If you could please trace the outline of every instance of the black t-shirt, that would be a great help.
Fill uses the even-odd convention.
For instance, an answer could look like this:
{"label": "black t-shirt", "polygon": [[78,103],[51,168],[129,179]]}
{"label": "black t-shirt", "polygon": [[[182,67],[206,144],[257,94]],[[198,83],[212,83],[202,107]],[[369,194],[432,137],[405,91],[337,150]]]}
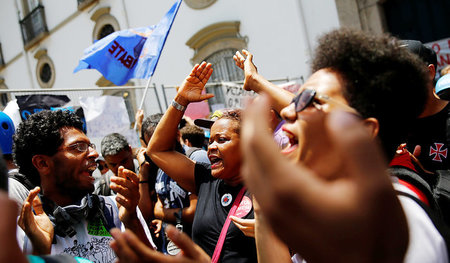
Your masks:
{"label": "black t-shirt", "polygon": [[[211,177],[211,170],[207,164],[197,163],[195,167],[195,178],[198,196],[197,206],[192,228],[192,238],[206,253],[212,257],[217,241],[230,209],[236,197],[242,186],[231,187],[223,182],[223,180]],[[255,239],[250,237],[246,237],[231,221],[221,253],[220,262],[257,262]],[[233,200],[226,206],[222,206],[221,198],[225,194],[231,194]],[[242,218],[250,219],[254,219],[253,206],[249,213]],[[251,197],[247,191],[245,194],[251,201]]]}
{"label": "black t-shirt", "polygon": [[407,143],[408,150],[412,153],[416,145],[421,145],[421,153],[418,158],[424,167],[426,169],[432,171],[450,169],[449,152],[447,137],[446,133],[447,131],[447,121],[450,108],[450,103],[443,110],[436,114],[431,116],[419,119],[415,122],[410,132],[406,141]]}

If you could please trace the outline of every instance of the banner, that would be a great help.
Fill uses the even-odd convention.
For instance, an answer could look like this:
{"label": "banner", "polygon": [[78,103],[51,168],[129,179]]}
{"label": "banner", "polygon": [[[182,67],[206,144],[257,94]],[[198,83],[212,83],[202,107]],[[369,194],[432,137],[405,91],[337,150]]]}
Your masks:
{"label": "banner", "polygon": [[16,96],[17,102],[18,108],[19,106],[19,111],[22,121],[27,119],[30,115],[44,110],[67,110],[72,112],[76,114],[83,122],[83,131],[86,132],[86,124],[82,107],[76,106],[68,106],[63,106],[70,102],[70,99],[65,95],[38,94],[37,94],[32,95],[28,95]]}
{"label": "banner", "polygon": [[439,78],[440,76],[440,70],[447,66],[448,65],[450,65],[450,38],[445,38],[447,39],[443,39],[427,43],[424,44],[429,47],[430,47],[436,52],[437,56],[437,60],[438,64],[436,72],[436,77]]}
{"label": "banner", "polygon": [[130,129],[130,121],[124,99],[118,96],[103,96],[99,97],[80,97],[79,101],[82,108],[83,108],[87,125],[87,135],[91,140],[95,141],[100,148],[100,142],[102,138],[111,133],[117,132],[125,136],[132,147],[138,147],[140,143],[136,132]]}

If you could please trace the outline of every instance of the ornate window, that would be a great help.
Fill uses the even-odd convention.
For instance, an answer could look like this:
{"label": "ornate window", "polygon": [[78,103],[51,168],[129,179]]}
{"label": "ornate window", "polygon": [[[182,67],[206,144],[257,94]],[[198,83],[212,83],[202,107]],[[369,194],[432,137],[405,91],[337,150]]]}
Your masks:
{"label": "ornate window", "polygon": [[[242,71],[234,64],[233,56],[237,50],[241,50],[247,47],[247,38],[241,36],[239,33],[240,21],[232,21],[230,22],[222,22],[210,25],[200,30],[185,43],[194,50],[194,55],[191,61],[194,64],[204,61],[212,63],[214,70],[211,79],[212,82],[231,81],[242,81],[244,77]],[[207,91],[214,94],[216,96],[208,101],[213,109],[222,107],[225,103],[226,100],[222,85],[208,86]]]}
{"label": "ornate window", "polygon": [[47,55],[47,51],[44,49],[42,49],[37,52],[36,53],[34,57],[38,60],[36,67],[36,75],[38,83],[39,84],[41,88],[43,88],[47,89],[52,87],[55,81],[56,76],[55,67],[53,62],[49,56]]}
{"label": "ornate window", "polygon": [[120,27],[118,22],[115,17],[113,17],[110,13],[110,7],[102,7],[104,8],[100,8],[91,16],[91,20],[95,22],[96,23],[94,27],[93,34],[93,42],[102,38],[116,31],[120,30]]}
{"label": "ornate window", "polygon": [[227,81],[239,81],[243,80],[244,76],[242,70],[237,67],[233,59],[233,55],[236,53],[237,49],[230,49],[226,49],[218,51],[204,59],[206,61],[214,65],[214,70],[210,79],[214,82]]}
{"label": "ornate window", "polygon": [[190,7],[194,9],[202,9],[207,7],[213,4],[217,0],[185,0],[185,3]]}

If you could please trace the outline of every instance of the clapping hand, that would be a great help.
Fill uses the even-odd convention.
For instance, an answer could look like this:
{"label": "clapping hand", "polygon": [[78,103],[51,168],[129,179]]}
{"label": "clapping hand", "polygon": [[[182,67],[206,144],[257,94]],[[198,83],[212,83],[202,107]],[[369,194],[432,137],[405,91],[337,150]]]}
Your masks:
{"label": "clapping hand", "polygon": [[40,198],[37,196],[40,191],[40,187],[35,187],[29,194],[23,204],[19,219],[18,224],[24,231],[32,243],[33,247],[33,254],[37,255],[50,254],[51,248],[52,243],[54,235],[54,229],[53,225],[48,216],[44,212]]}

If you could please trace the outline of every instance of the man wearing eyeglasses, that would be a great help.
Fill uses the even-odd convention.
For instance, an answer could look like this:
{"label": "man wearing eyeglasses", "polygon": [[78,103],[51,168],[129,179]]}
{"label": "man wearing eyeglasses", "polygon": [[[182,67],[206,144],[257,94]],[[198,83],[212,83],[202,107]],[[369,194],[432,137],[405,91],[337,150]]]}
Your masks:
{"label": "man wearing eyeglasses", "polygon": [[23,230],[18,233],[19,244],[26,253],[40,254],[67,254],[88,259],[97,262],[112,262],[115,258],[115,254],[109,247],[110,238],[109,229],[116,227],[123,229],[127,228],[137,233],[142,241],[147,244],[153,244],[147,227],[137,206],[139,199],[139,182],[137,174],[120,166],[117,176],[112,177],[111,189],[117,192],[117,197],[107,197],[91,194],[94,190],[94,179],[92,175],[97,166],[95,161],[98,156],[95,146],[83,132],[83,124],[78,117],[67,111],[42,111],[31,116],[26,121],[22,122],[14,136],[14,157],[20,172],[36,181],[41,188],[37,187],[31,191],[23,206],[18,223]]}

